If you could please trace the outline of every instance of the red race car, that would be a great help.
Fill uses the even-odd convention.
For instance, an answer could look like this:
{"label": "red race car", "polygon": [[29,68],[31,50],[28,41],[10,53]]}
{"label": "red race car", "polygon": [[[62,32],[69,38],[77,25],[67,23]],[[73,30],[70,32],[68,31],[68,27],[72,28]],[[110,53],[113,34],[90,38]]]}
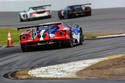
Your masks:
{"label": "red race car", "polygon": [[22,33],[20,36],[20,41],[21,47],[23,52],[29,51],[31,49],[28,47],[33,46],[45,45],[54,44],[59,45],[67,47],[72,47],[77,44],[83,44],[84,37],[83,34],[82,28],[78,25],[73,25],[65,24],[62,22],[50,22],[52,23],[39,24],[41,25],[33,26],[29,26],[18,28],[18,30],[23,29],[27,29],[27,31]]}

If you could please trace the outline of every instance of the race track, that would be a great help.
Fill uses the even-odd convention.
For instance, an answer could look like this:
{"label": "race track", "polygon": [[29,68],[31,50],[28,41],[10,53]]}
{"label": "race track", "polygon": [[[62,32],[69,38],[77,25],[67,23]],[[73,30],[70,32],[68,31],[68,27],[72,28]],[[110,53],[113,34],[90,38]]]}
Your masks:
{"label": "race track", "polygon": [[16,28],[27,25],[35,25],[47,22],[60,21],[62,21],[66,23],[79,24],[85,31],[86,32],[105,32],[109,31],[109,32],[113,31],[111,32],[115,32],[117,31],[123,33],[121,32],[125,32],[125,22],[124,24],[125,20],[125,8],[113,8],[111,9],[97,9],[92,11],[92,16],[85,17],[73,18],[74,19],[59,20],[57,13],[58,12],[53,12],[52,14],[52,18],[50,19],[37,20],[28,22],[21,22],[19,21],[18,12],[1,12],[0,15],[0,27],[14,27]]}
{"label": "race track", "polygon": [[[18,45],[14,47],[10,48],[0,48],[0,83],[70,83],[68,82],[77,83],[120,83],[124,83],[125,81],[124,79],[72,79],[62,80],[64,79],[58,80],[14,80],[8,79],[3,77],[4,74],[9,72],[27,68],[32,67],[39,66],[43,66],[56,64],[69,62],[74,61],[89,59],[93,58],[102,57],[120,54],[124,54],[125,52],[125,37],[118,37],[120,38],[102,39],[90,40],[86,40],[83,45],[79,46],[76,46],[72,48],[56,48],[44,49],[40,49],[36,51],[28,52],[23,53],[20,49],[20,46]],[[83,24],[87,24],[88,28],[85,28],[85,31],[88,32],[96,32],[114,30],[119,31],[117,30],[124,31],[125,27],[125,13],[124,8],[117,8],[115,9],[109,9],[97,10],[93,11],[93,16],[89,17],[76,18],[72,19],[64,20],[62,21],[72,23],[77,23],[81,25],[82,26],[86,26]],[[0,18],[0,25],[3,26],[1,23],[2,21],[6,26],[7,21],[9,23],[11,23],[7,25],[9,26],[17,27],[22,26],[28,24],[32,23],[31,22],[27,22],[21,23],[17,21],[16,22],[16,18],[12,17],[9,17],[13,19],[12,23],[10,20],[4,21],[3,22]],[[31,21],[34,23],[33,24],[50,21],[55,21],[59,20],[56,16],[55,18],[43,20]],[[2,18],[5,19],[7,18]],[[0,15],[1,17],[1,13]]]}

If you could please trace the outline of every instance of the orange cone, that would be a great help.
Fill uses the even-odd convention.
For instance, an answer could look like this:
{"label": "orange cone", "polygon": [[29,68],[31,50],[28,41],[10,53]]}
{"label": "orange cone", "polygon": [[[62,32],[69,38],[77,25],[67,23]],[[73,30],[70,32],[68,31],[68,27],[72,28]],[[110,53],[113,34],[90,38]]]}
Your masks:
{"label": "orange cone", "polygon": [[8,43],[7,47],[13,47],[13,43],[12,43],[10,31],[8,31]]}

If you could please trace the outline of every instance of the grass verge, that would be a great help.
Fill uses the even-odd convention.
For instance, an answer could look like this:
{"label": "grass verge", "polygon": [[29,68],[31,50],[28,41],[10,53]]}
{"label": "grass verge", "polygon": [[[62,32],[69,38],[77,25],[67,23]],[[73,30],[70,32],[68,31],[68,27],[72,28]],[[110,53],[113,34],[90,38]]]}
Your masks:
{"label": "grass verge", "polygon": [[0,45],[4,45],[7,44],[8,38],[8,31],[12,32],[11,33],[11,37],[14,44],[18,43],[19,41],[19,35],[24,31],[17,31],[17,29],[16,28],[12,28],[2,27],[0,29]]}
{"label": "grass verge", "polygon": [[104,32],[106,33],[100,32],[101,33],[97,32],[99,33],[86,33],[84,34],[85,38],[95,38],[99,36],[104,36],[111,35],[122,34],[120,33],[108,33]]}

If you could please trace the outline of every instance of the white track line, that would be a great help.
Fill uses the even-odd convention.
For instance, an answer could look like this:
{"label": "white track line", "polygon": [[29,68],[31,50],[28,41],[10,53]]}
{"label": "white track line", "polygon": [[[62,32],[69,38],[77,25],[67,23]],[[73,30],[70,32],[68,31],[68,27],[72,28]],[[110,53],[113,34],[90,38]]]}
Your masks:
{"label": "white track line", "polygon": [[125,37],[125,34],[119,34],[117,35],[113,35],[101,36],[95,37],[98,38],[105,38],[118,37]]}

